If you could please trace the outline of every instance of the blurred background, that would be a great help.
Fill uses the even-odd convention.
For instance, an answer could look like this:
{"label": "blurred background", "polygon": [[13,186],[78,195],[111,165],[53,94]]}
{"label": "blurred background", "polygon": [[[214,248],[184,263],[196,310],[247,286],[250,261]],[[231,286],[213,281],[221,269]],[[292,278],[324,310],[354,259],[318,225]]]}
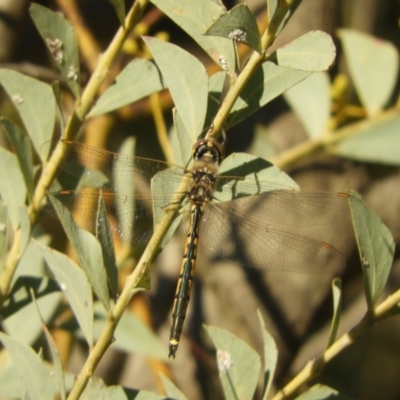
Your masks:
{"label": "blurred background", "polygon": [[[162,392],[158,370],[170,377],[189,399],[217,399],[222,397],[212,345],[203,330],[203,323],[227,329],[248,343],[261,354],[263,344],[255,310],[260,309],[278,346],[279,358],[274,386],[277,390],[290,380],[309,360],[319,356],[325,348],[332,313],[331,274],[296,274],[285,272],[263,272],[200,257],[192,297],[180,347],[175,362],[165,363],[142,355],[130,354],[110,349],[95,372],[108,383]],[[303,124],[286,97],[280,96],[251,116],[228,131],[227,152],[248,152],[272,161],[282,168],[303,188],[312,190],[343,191],[348,188],[359,192],[390,229],[396,244],[395,262],[388,283],[385,296],[400,287],[398,244],[400,240],[400,188],[399,163],[390,164],[333,155],[324,151],[305,157],[284,158],[288,151],[309,140]],[[351,28],[389,42],[399,49],[400,2],[396,0],[303,0],[293,17],[275,42],[271,51],[312,30],[321,30],[331,34],[337,47],[337,59],[328,74],[331,82],[331,114],[330,129],[338,129],[369,119],[355,90],[337,32],[339,28]],[[356,399],[398,399],[400,395],[400,345],[398,339],[400,322],[397,316],[372,327],[355,343],[328,364],[317,381],[331,386],[341,392]],[[0,0],[0,68],[9,68],[48,83],[57,80],[61,82],[64,116],[68,117],[72,112],[74,100],[28,14],[29,0]],[[108,114],[88,119],[77,139],[94,146],[117,152],[126,138],[134,137],[136,145],[135,155],[164,160],[163,149],[158,140],[154,117],[154,104],[147,98]],[[64,15],[75,26],[81,54],[81,75],[83,88],[94,69],[98,59],[117,31],[119,24],[115,11],[106,0],[52,0],[36,2]],[[134,312],[159,335],[164,343],[168,342],[171,309],[183,250],[175,243],[168,246],[157,260],[151,272],[152,284],[151,290],[133,298],[129,312]],[[149,56],[139,35],[157,36],[180,46],[200,59],[210,75],[220,70],[193,40],[155,7],[150,6],[144,15],[142,22],[132,34],[102,86],[102,92],[133,58]],[[347,267],[343,274],[343,313],[339,334],[347,331],[359,321],[366,312],[360,263],[351,226],[326,226],[316,236],[337,247],[347,260]],[[51,327],[68,370],[78,373],[87,354],[84,344],[65,335],[64,331]],[[172,125],[172,100],[165,90],[157,97],[168,131]],[[261,31],[267,23],[265,0],[248,0],[247,4],[255,15]],[[0,114],[22,124],[11,102],[0,87]],[[395,109],[399,93],[398,80],[385,109]],[[60,233],[53,232],[55,247],[68,251]],[[239,54],[243,64],[250,54],[249,49],[239,45]],[[120,283],[133,266],[128,263],[121,271]],[[9,145],[0,129],[0,142],[3,147]],[[228,10],[238,2],[223,0]],[[397,129],[399,152],[400,156],[400,133]],[[126,9],[134,3],[126,0]]]}

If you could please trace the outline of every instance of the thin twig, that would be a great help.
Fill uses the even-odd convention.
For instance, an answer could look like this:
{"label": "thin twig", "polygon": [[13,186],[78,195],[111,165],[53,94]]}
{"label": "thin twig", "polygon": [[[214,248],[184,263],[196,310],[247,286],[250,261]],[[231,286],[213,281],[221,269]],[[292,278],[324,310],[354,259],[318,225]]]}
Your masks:
{"label": "thin twig", "polygon": [[239,96],[246,86],[250,79],[263,61],[267,50],[274,42],[278,29],[286,14],[295,2],[295,0],[287,0],[279,3],[274,16],[261,38],[261,54],[256,51],[253,52],[245,66],[237,78],[234,84],[230,88],[220,108],[213,121],[213,129],[207,134],[207,138],[217,138],[216,136],[220,133],[224,123],[227,119],[231,110]]}
{"label": "thin twig", "polygon": [[174,157],[170,142],[168,138],[168,134],[167,129],[163,115],[162,110],[159,93],[157,92],[150,95],[150,104],[157,132],[158,139],[164,154],[166,161],[172,164],[175,163]]}
{"label": "thin twig", "polygon": [[391,316],[396,307],[397,308],[400,301],[400,289],[377,306],[372,314],[368,314],[355,326],[348,332],[343,335],[330,346],[320,357],[313,361],[310,361],[296,376],[296,377],[274,396],[272,400],[284,400],[291,396],[300,389],[300,387],[313,378],[318,375],[324,366],[337,355],[349,346],[355,342],[356,338],[360,336],[368,327],[374,325],[378,322]]}

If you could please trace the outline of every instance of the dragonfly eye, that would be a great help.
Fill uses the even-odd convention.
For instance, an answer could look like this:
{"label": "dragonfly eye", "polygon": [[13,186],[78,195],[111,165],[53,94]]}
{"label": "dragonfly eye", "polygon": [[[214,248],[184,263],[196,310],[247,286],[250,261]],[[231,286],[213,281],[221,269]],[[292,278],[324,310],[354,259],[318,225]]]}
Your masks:
{"label": "dragonfly eye", "polygon": [[216,141],[212,140],[203,139],[195,143],[193,147],[192,154],[193,159],[196,161],[203,159],[203,157],[207,156],[211,158],[213,163],[220,164],[223,158],[224,151],[222,145]]}

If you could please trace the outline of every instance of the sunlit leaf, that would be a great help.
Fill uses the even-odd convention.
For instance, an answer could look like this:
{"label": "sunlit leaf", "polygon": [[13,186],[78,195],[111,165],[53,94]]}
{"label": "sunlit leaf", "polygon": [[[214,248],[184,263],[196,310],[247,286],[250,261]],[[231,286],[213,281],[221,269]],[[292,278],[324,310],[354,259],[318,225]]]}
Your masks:
{"label": "sunlit leaf", "polygon": [[[119,220],[120,229],[122,236],[127,237],[133,237],[133,232],[130,231],[135,227],[130,223],[134,219],[135,213],[135,208],[131,207],[128,211],[125,206],[125,199],[117,196],[116,202],[116,206],[118,211],[118,215],[126,215],[126,217]],[[118,154],[132,157],[135,153],[136,141],[135,137],[131,136],[124,140],[124,141],[120,147]],[[124,180],[124,191],[125,195],[134,197],[135,191],[134,179],[129,180]],[[121,175],[125,174],[124,168],[114,168],[113,173],[113,178],[114,182],[118,182],[123,180],[125,178]]]}
{"label": "sunlit leaf", "polygon": [[332,318],[330,332],[328,340],[327,347],[328,348],[335,342],[338,329],[340,320],[341,304],[342,296],[341,298],[342,282],[340,278],[335,278],[332,282],[332,286],[333,308],[333,316]]}
{"label": "sunlit leaf", "polygon": [[221,36],[239,42],[243,43],[261,54],[261,39],[256,20],[246,4],[240,4],[220,16],[217,20],[213,22],[205,34],[210,35]]}
{"label": "sunlit leaf", "polygon": [[[61,400],[65,400],[66,396],[64,376],[62,363],[60,355],[55,343],[49,331],[41,314],[38,306],[34,298],[34,303],[36,307],[36,312],[41,322],[43,331],[44,332],[51,355],[54,367],[54,372],[55,384],[57,392],[60,393]],[[31,295],[34,296],[33,290],[31,290]]]}
{"label": "sunlit leaf", "polygon": [[317,384],[312,387],[306,392],[296,398],[296,400],[323,400],[321,399],[328,400],[351,400],[351,398],[346,396],[331,388],[323,385]]}
{"label": "sunlit leaf", "polygon": [[94,291],[107,311],[110,307],[110,300],[107,282],[107,277],[104,265],[101,247],[99,242],[91,233],[80,228],[73,219],[69,212],[55,196],[48,195],[54,207],[66,233],[74,248],[79,258],[82,268]]}
{"label": "sunlit leaf", "polygon": [[54,400],[54,379],[44,364],[42,359],[36,354],[32,348],[12,337],[0,332],[0,339],[9,352],[14,362],[18,367],[18,372],[23,383],[27,399],[37,400],[35,399]]}
{"label": "sunlit leaf", "polygon": [[[233,180],[231,185],[224,182],[224,187],[219,187],[218,182],[215,191],[215,197],[220,201],[229,201],[245,195],[252,195],[278,189],[283,187],[297,189],[298,185],[285,173],[265,160],[246,153],[233,153],[223,161],[219,170],[219,176],[229,176],[242,177],[237,180]],[[249,190],[250,186],[254,192],[250,193]],[[258,185],[250,185],[256,181]]]}
{"label": "sunlit leaf", "polygon": [[99,196],[97,219],[98,222],[96,226],[97,230],[96,235],[100,243],[103,255],[104,265],[107,275],[108,284],[112,297],[116,300],[118,293],[118,273],[117,269],[115,253],[110,225],[109,224],[107,212],[104,201],[103,196]]}
{"label": "sunlit leaf", "polygon": [[268,20],[270,22],[274,15],[277,8],[278,2],[278,0],[267,0],[267,4]]}
{"label": "sunlit leaf", "polygon": [[399,62],[399,56],[398,51],[395,46],[391,43],[355,30],[347,29],[340,29],[337,34],[341,40],[350,74],[353,81],[361,102],[367,110],[369,116],[373,116],[383,108],[387,104],[394,89],[398,78]]}
{"label": "sunlit leaf", "polygon": [[292,88],[286,91],[284,95],[286,99],[301,121],[310,138],[316,138],[322,135],[326,129],[330,114],[330,98],[329,93],[330,85],[329,76],[325,73],[315,73]]}
{"label": "sunlit leaf", "polygon": [[124,23],[126,14],[125,5],[125,1],[123,0],[108,0],[112,5],[114,8],[116,12],[121,25],[124,26]]}
{"label": "sunlit leaf", "polygon": [[0,69],[0,82],[18,111],[38,155],[42,157],[42,161],[47,159],[47,154],[41,153],[41,146],[47,141],[49,141],[53,133],[55,118],[56,105],[54,95],[51,86],[29,77],[14,71],[5,69]]}
{"label": "sunlit leaf", "polygon": [[24,390],[22,381],[18,370],[18,366],[13,361],[9,353],[5,353],[3,356],[0,371],[0,381],[1,393],[4,399],[21,399]]}
{"label": "sunlit leaf", "polygon": [[350,205],[353,219],[353,223],[364,277],[364,287],[369,310],[372,311],[379,299],[386,284],[393,261],[395,245],[391,233],[378,216],[371,208],[365,207],[365,209],[360,208],[357,199],[362,200],[361,196],[357,193],[351,190]]}
{"label": "sunlit leaf", "polygon": [[[151,357],[154,357],[166,361],[168,360],[168,351],[165,345],[145,323],[132,313],[124,313],[120,321],[114,334],[115,341],[112,344],[113,347],[126,353],[141,354]],[[95,338],[98,338],[104,327],[107,317],[107,313],[97,303],[95,306],[95,319],[94,324],[95,334]],[[143,289],[136,289],[135,292],[136,293]]]}
{"label": "sunlit leaf", "polygon": [[21,172],[22,172],[25,183],[30,198],[33,194],[33,159],[31,143],[27,135],[12,121],[4,117],[0,119],[2,123],[9,139],[15,151],[16,156],[17,156]]}
{"label": "sunlit leaf", "polygon": [[203,128],[206,114],[208,90],[208,77],[205,69],[198,59],[179,47],[175,45],[150,37],[143,37],[144,41],[149,48],[166,81],[175,105],[186,127],[189,132],[201,132]]}
{"label": "sunlit leaf", "polygon": [[31,223],[30,216],[28,210],[28,208],[24,205],[23,205],[19,207],[19,216],[21,235],[20,247],[19,251],[21,256],[23,254],[29,242],[31,234]]}
{"label": "sunlit leaf", "polygon": [[336,145],[329,150],[334,154],[356,160],[381,164],[400,166],[400,160],[399,153],[400,149],[399,142],[399,136],[400,116],[398,112],[391,114],[390,118],[372,120],[363,122],[364,129],[358,134],[342,140]]}
{"label": "sunlit leaf", "polygon": [[15,230],[20,225],[20,214],[19,207],[24,206],[27,192],[24,179],[16,156],[2,147],[0,147],[0,168],[1,178],[0,193],[4,203],[7,207],[8,215]]}
{"label": "sunlit leaf", "polygon": [[328,70],[335,60],[336,54],[336,49],[331,36],[324,32],[320,31],[311,31],[276,50],[276,57],[279,65],[286,67],[313,72],[319,72]]}
{"label": "sunlit leaf", "polygon": [[173,111],[174,125],[177,137],[177,145],[179,152],[177,155],[177,160],[179,165],[186,165],[189,160],[191,153],[192,147],[196,140],[198,133],[188,131],[178,111],[175,108]]}
{"label": "sunlit leaf", "polygon": [[171,398],[178,400],[187,400],[186,396],[175,386],[173,382],[164,375],[160,374],[161,379],[167,395]]}
{"label": "sunlit leaf", "polygon": [[103,400],[101,399],[108,400],[173,400],[167,397],[151,392],[142,390],[138,390],[126,388],[118,385],[108,386],[98,377],[92,376],[89,380],[82,395],[78,398],[81,400]]}
{"label": "sunlit leaf", "polygon": [[[16,312],[6,318],[3,322],[4,331],[17,340],[18,340],[27,344],[33,344],[42,333],[42,329],[40,321],[34,311],[34,307],[28,288],[26,287],[20,287],[18,291],[13,286],[12,297],[17,299],[26,305]],[[37,300],[39,306],[46,325],[54,316],[55,311],[59,305],[62,298],[61,293],[49,291],[50,293]],[[47,279],[42,281],[43,285]]]}
{"label": "sunlit leaf", "polygon": [[257,125],[254,130],[254,137],[252,141],[251,145],[248,150],[249,153],[264,159],[269,159],[277,155],[278,151],[272,140],[271,141],[272,132],[270,128],[263,125]]}
{"label": "sunlit leaf", "polygon": [[80,72],[79,55],[76,35],[73,25],[69,21],[59,14],[52,11],[48,8],[42,6],[36,3],[32,3],[30,7],[30,14],[38,30],[56,63],[60,71],[66,80],[75,97],[79,97],[80,91]]}
{"label": "sunlit leaf", "polygon": [[[289,9],[285,13],[282,19],[282,14],[286,8],[286,2],[282,2],[275,0],[267,0],[268,15],[270,30],[272,26],[275,33],[275,37],[279,35],[279,34],[286,25],[301,2],[303,0],[294,0],[291,5]],[[276,26],[278,23],[280,19],[281,21],[278,26]]]}
{"label": "sunlit leaf", "polygon": [[67,298],[73,312],[84,334],[90,347],[93,343],[93,308],[92,291],[85,275],[81,269],[69,258],[63,254],[51,249],[36,242],[36,244],[40,249],[49,267],[58,283],[60,288]]}
{"label": "sunlit leaf", "polygon": [[226,399],[251,399],[256,388],[261,366],[260,358],[254,350],[244,342],[226,330],[219,328],[209,326],[205,328],[211,337],[217,350],[217,361],[220,378]]}
{"label": "sunlit leaf", "polygon": [[2,271],[3,265],[6,255],[8,244],[8,235],[7,220],[8,216],[7,212],[7,208],[1,199],[0,200],[0,274]]}
{"label": "sunlit leaf", "polygon": [[166,88],[166,84],[164,82],[160,71],[154,62],[144,59],[137,58],[129,63],[117,77],[113,84],[102,94],[88,115],[90,117],[106,113],[141,99],[153,93]]}
{"label": "sunlit leaf", "polygon": [[209,78],[209,87],[207,112],[205,120],[205,128],[211,125],[212,122],[220,106],[222,94],[223,87],[226,77],[225,72],[218,72],[214,74]]}
{"label": "sunlit leaf", "polygon": [[259,68],[256,71],[235,103],[232,109],[227,122],[227,126],[233,126],[253,113],[273,99],[280,95],[285,91],[309,76],[312,72],[306,71],[296,70],[289,68],[279,66],[271,62],[266,62]]}
{"label": "sunlit leaf", "polygon": [[235,71],[235,57],[233,44],[231,40],[225,38],[214,36],[209,36],[205,35],[206,31],[213,22],[222,14],[227,11],[223,5],[211,0],[194,1],[180,0],[152,0],[152,3],[155,5],[165,14],[187,33],[201,46],[214,61],[223,67],[225,61],[231,71]]}
{"label": "sunlit leaf", "polygon": [[266,331],[265,323],[259,310],[257,312],[261,329],[262,331],[264,346],[264,381],[263,400],[266,400],[272,384],[275,372],[278,357],[278,353],[276,345],[274,340],[267,330]]}

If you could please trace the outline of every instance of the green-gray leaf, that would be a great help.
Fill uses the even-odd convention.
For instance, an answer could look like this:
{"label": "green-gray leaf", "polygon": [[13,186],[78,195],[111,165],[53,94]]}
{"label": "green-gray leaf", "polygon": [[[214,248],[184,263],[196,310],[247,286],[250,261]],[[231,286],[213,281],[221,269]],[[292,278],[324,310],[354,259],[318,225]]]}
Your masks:
{"label": "green-gray leaf", "polygon": [[30,9],[30,14],[38,30],[62,74],[66,80],[71,90],[76,97],[79,97],[80,91],[80,74],[79,55],[76,35],[72,24],[63,17],[47,8],[32,2]]}
{"label": "green-gray leaf", "polygon": [[335,60],[336,53],[336,49],[331,36],[324,32],[320,31],[311,31],[296,39],[280,48],[276,52],[276,57],[279,65],[290,68],[314,72],[319,72],[328,70]]}
{"label": "green-gray leaf", "polygon": [[351,190],[350,204],[352,215],[354,228],[364,275],[364,285],[368,307],[370,311],[372,311],[384,289],[393,261],[395,245],[391,234],[387,227],[384,225],[376,213],[368,207],[362,208],[359,205],[363,198],[357,193]]}
{"label": "green-gray leaf", "polygon": [[1,198],[0,199],[0,274],[2,271],[3,265],[7,251],[8,243],[8,238],[7,217],[8,217],[7,208],[3,202]]}
{"label": "green-gray leaf", "polygon": [[179,165],[186,165],[189,160],[192,151],[192,147],[198,137],[198,133],[194,132],[189,132],[186,128],[182,119],[178,111],[174,108],[173,114],[174,120],[174,124],[176,132],[179,151],[179,157],[178,159]]}
{"label": "green-gray leaf", "polygon": [[396,111],[390,114],[388,118],[363,121],[364,130],[358,134],[341,141],[334,147],[330,149],[331,152],[340,156],[362,161],[385,164],[389,165],[400,166],[400,149],[399,136],[400,114]]}
{"label": "green-gray leaf", "polygon": [[[21,308],[16,312],[7,317],[2,323],[5,331],[11,336],[16,339],[27,344],[33,344],[38,339],[42,332],[42,328],[41,323],[34,311],[34,304],[31,302],[30,293],[27,292],[26,287],[19,287],[16,292],[13,286],[12,295],[14,299],[17,299],[22,302],[25,306]],[[62,296],[60,292],[52,292],[38,299],[37,302],[46,324],[54,317],[55,310],[59,307]],[[44,279],[40,281],[44,284],[47,281]],[[26,301],[23,302],[21,298]]]}
{"label": "green-gray leaf", "polygon": [[[298,189],[297,183],[291,179],[288,175],[264,159],[256,157],[246,153],[233,153],[223,161],[219,170],[219,176],[224,177],[234,177],[228,183],[226,179],[221,179],[222,187],[217,183],[215,190],[215,197],[220,201],[229,201],[240,197],[257,194],[280,189]],[[251,193],[248,188],[252,189]],[[248,185],[252,183],[255,185]]]}
{"label": "green-gray leaf", "polygon": [[2,180],[0,187],[0,194],[7,208],[9,217],[14,228],[16,230],[20,223],[20,214],[19,207],[25,205],[26,193],[27,195],[26,188],[22,173],[16,156],[12,153],[1,147],[0,148],[0,169]]}
{"label": "green-gray leaf", "polygon": [[153,93],[165,89],[166,86],[162,78],[161,73],[157,66],[151,61],[138,58],[129,63],[117,77],[115,81],[101,96],[88,115],[90,117],[106,113],[112,111],[128,104],[132,103]]}
{"label": "green-gray leaf", "polygon": [[220,60],[225,60],[231,72],[235,70],[235,57],[233,44],[231,40],[225,38],[213,36],[208,36],[204,35],[208,27],[222,14],[226,12],[225,7],[211,0],[194,1],[180,0],[152,0],[152,3],[155,5],[165,14],[194,39],[207,53],[214,61],[223,67],[224,63]]}
{"label": "green-gray leaf", "polygon": [[277,6],[278,0],[267,0],[267,4],[268,20],[270,22],[274,15],[277,8]]}
{"label": "green-gray leaf", "polygon": [[[114,334],[115,340],[112,345],[115,348],[127,353],[142,354],[150,357],[154,357],[166,361],[168,360],[167,354],[168,354],[166,346],[147,325],[132,313],[124,313],[120,321]],[[94,322],[95,338],[98,338],[104,327],[105,322],[107,318],[107,313],[97,303],[95,306],[95,320]],[[135,289],[134,294],[138,292],[140,289]]]}
{"label": "green-gray leaf", "polygon": [[92,294],[90,286],[85,275],[79,267],[70,259],[63,254],[49,248],[37,242],[36,243],[60,287],[60,288],[67,298],[75,316],[90,347],[93,343],[93,305]]}
{"label": "green-gray leaf", "polygon": [[150,37],[143,37],[144,41],[149,48],[166,81],[175,105],[188,131],[193,132],[200,133],[203,129],[207,108],[208,84],[208,77],[204,66],[194,57],[178,46]]}
{"label": "green-gray leaf", "polygon": [[12,144],[19,162],[20,168],[23,175],[28,194],[31,197],[33,194],[33,157],[31,143],[27,135],[12,121],[6,118],[0,118],[9,139]]}
{"label": "green-gray leaf", "polygon": [[267,330],[266,331],[265,323],[259,310],[257,310],[259,321],[263,336],[264,348],[264,381],[263,400],[266,400],[272,384],[276,367],[277,362],[278,354],[277,348],[274,340]]}
{"label": "green-gray leaf", "polygon": [[52,137],[55,119],[56,105],[54,95],[51,86],[29,77],[14,71],[5,69],[0,69],[0,83],[10,97],[19,113],[27,131],[32,141],[36,151],[43,161],[47,158],[47,154],[41,153],[41,146]]}
{"label": "green-gray leaf", "polygon": [[[36,306],[36,312],[38,316],[41,321],[43,331],[45,335],[46,339],[51,355],[54,367],[54,371],[55,385],[57,392],[60,394],[61,400],[66,400],[65,379],[61,358],[59,352],[53,339],[45,323],[35,299],[34,298],[34,303]],[[34,294],[33,290],[31,290],[31,293]]]}
{"label": "green-gray leaf", "polygon": [[209,79],[209,87],[208,100],[207,113],[205,123],[205,128],[211,125],[214,118],[217,112],[220,107],[222,93],[223,87],[226,77],[226,73],[221,71],[212,75]]}
{"label": "green-gray leaf", "polygon": [[[275,0],[267,0],[268,13],[269,25],[269,29],[273,28],[274,34],[276,38],[288,22],[299,5],[302,0],[294,0],[291,5],[289,9],[282,18],[281,14],[286,8],[286,2],[282,2]],[[280,22],[279,26],[276,26],[280,19]]]}
{"label": "green-gray leaf", "polygon": [[73,219],[71,215],[58,199],[52,195],[48,195],[54,207],[66,233],[78,256],[82,267],[94,291],[102,303],[106,310],[110,310],[110,300],[107,282],[107,277],[104,265],[101,247],[99,242],[91,233],[80,228]]}
{"label": "green-gray leaf", "polygon": [[176,400],[187,400],[186,396],[175,386],[173,382],[164,375],[160,373],[160,376],[167,395],[167,396]]}
{"label": "green-gray leaf", "polygon": [[381,110],[387,103],[394,89],[398,77],[399,61],[399,55],[395,46],[387,41],[350,29],[340,29],[337,34],[341,40],[349,70],[360,100],[368,112],[369,116],[373,116]]}
{"label": "green-gray leaf", "polygon": [[232,126],[244,119],[275,98],[291,87],[303,80],[312,73],[307,71],[296,70],[289,68],[279,66],[271,62],[266,62],[256,71],[235,103],[231,111],[227,124],[228,126]]}
{"label": "green-gray leaf", "polygon": [[219,328],[209,326],[205,328],[211,337],[217,350],[217,362],[221,381],[226,399],[252,399],[256,388],[261,366],[260,358],[256,352],[247,344],[226,330]]}
{"label": "green-gray leaf", "polygon": [[84,391],[80,397],[80,400],[95,400],[99,399],[116,400],[174,400],[155,393],[142,390],[129,389],[118,385],[108,386],[99,378],[93,375],[89,380],[87,385]]}
{"label": "green-gray leaf", "polygon": [[126,15],[125,4],[124,0],[108,0],[112,5],[114,8],[116,12],[121,25],[122,26],[124,26],[125,17]]}
{"label": "green-gray leaf", "polygon": [[315,73],[289,90],[285,92],[284,96],[301,121],[310,138],[316,138],[322,135],[326,130],[330,114],[330,98],[329,93],[330,85],[329,76],[325,73]]}
{"label": "green-gray leaf", "polygon": [[0,339],[9,352],[14,362],[18,367],[18,371],[24,387],[27,399],[35,400],[37,399],[50,400],[54,400],[54,380],[46,366],[44,364],[42,359],[35,353],[33,349],[25,344],[20,342],[14,338],[0,332]]}
{"label": "green-gray leaf", "polygon": [[329,387],[324,385],[316,384],[306,392],[296,398],[296,400],[352,400],[348,397]]}
{"label": "green-gray leaf", "polygon": [[222,14],[209,28],[206,32],[206,35],[210,35],[221,36],[245,44],[259,53],[261,53],[261,39],[256,20],[246,4],[239,4],[226,13]]}
{"label": "green-gray leaf", "polygon": [[107,274],[108,283],[112,298],[116,300],[118,293],[118,273],[117,269],[115,253],[111,231],[108,219],[107,211],[105,205],[104,200],[102,195],[100,195],[98,205],[97,223],[96,227],[97,229],[96,236],[100,243],[102,251],[105,269]]}
{"label": "green-gray leaf", "polygon": [[341,296],[342,282],[340,278],[334,278],[332,282],[332,286],[333,308],[333,314],[329,336],[328,340],[327,347],[328,348],[335,342],[338,329],[340,320],[341,305],[341,301],[342,297]]}
{"label": "green-gray leaf", "polygon": [[19,216],[21,235],[20,249],[19,250],[21,256],[25,251],[28,245],[30,239],[31,233],[31,225],[30,216],[28,210],[28,209],[25,205],[21,205],[19,208]]}

